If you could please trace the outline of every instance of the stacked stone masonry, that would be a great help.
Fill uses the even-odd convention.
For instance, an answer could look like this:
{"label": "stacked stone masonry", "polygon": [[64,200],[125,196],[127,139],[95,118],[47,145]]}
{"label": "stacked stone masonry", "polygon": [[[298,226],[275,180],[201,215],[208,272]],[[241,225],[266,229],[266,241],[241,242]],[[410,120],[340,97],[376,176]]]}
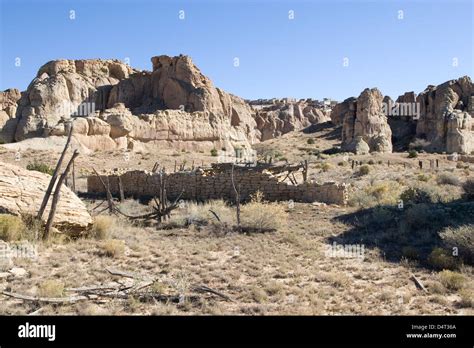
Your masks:
{"label": "stacked stone masonry", "polygon": [[[258,191],[262,192],[265,200],[272,201],[320,202],[343,205],[347,204],[349,184],[330,182],[321,184],[313,182],[308,182],[294,185],[279,181],[277,177],[267,172],[254,170],[250,168],[235,168],[234,173],[234,179],[236,187],[240,188],[241,200],[249,200],[250,195]],[[191,200],[204,201],[214,199],[223,199],[229,201],[235,201],[235,194],[232,183],[230,170],[215,172],[202,170],[170,173],[166,174],[166,192],[169,200],[174,200],[183,191],[181,198],[185,200]],[[119,196],[119,182],[118,178],[120,175],[125,196],[137,198],[157,196],[160,190],[160,174],[143,171],[129,171],[122,174],[110,174],[101,176],[104,182],[108,181],[111,193],[115,196]],[[104,189],[98,176],[89,176],[87,180],[88,194],[104,195]]]}

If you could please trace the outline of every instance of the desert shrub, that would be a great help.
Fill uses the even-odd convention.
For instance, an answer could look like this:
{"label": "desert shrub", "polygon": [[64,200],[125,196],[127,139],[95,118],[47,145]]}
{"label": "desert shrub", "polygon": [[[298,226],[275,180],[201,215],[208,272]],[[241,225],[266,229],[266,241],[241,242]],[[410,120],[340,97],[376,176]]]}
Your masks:
{"label": "desert shrub", "polygon": [[441,238],[449,248],[457,248],[460,256],[465,260],[470,263],[474,263],[474,225],[472,224],[455,227],[448,227],[443,230],[440,234]]}
{"label": "desert shrub", "polygon": [[410,150],[408,153],[408,158],[417,158],[418,156],[418,152],[415,150]]}
{"label": "desert shrub", "polygon": [[429,205],[424,203],[419,203],[421,204],[416,204],[408,208],[405,212],[403,217],[405,222],[411,227],[415,229],[422,229],[430,226],[435,216],[435,211],[431,209]]}
{"label": "desert shrub", "polygon": [[402,248],[402,256],[408,259],[413,260],[418,260],[420,256],[419,254],[419,250],[416,248],[412,246],[406,246]]}
{"label": "desert shrub", "polygon": [[323,172],[325,172],[329,171],[332,167],[333,166],[329,163],[325,162],[326,163],[322,163],[321,168]]}
{"label": "desert shrub", "polygon": [[464,191],[465,197],[468,199],[474,199],[474,178],[471,178],[467,180],[463,183],[462,187]]}
{"label": "desert shrub", "polygon": [[369,165],[374,165],[375,163],[376,162],[372,159],[371,158],[368,162]]}
{"label": "desert shrub", "polygon": [[346,164],[346,162],[345,161],[341,161],[336,164],[339,166],[345,166]]}
{"label": "desert shrub", "polygon": [[428,175],[423,174],[419,174],[417,178],[418,180],[419,181],[424,182],[428,182],[430,178],[430,176]]}
{"label": "desert shrub", "polygon": [[204,203],[186,202],[182,207],[174,211],[170,221],[178,225],[184,226],[195,225],[206,225],[210,222],[214,222],[217,220],[211,210],[218,216],[222,223],[226,223],[231,226],[234,222],[234,218],[233,217],[234,213],[230,207],[222,200],[214,200]]}
{"label": "desert shrub", "polygon": [[377,207],[372,211],[371,216],[370,225],[376,227],[385,227],[385,228],[391,224],[392,223],[394,219],[394,215],[390,209],[385,208],[381,207]]}
{"label": "desert shrub", "polygon": [[309,145],[314,144],[315,144],[315,140],[313,138],[309,138],[308,140],[307,138],[307,144],[311,144]]}
{"label": "desert shrub", "polygon": [[448,185],[459,186],[460,182],[459,178],[453,174],[451,173],[443,173],[439,175],[438,176],[436,180],[439,185]]}
{"label": "desert shrub", "polygon": [[243,231],[258,232],[275,231],[282,227],[286,220],[287,214],[283,206],[277,203],[272,203],[266,202],[259,196],[253,196],[250,202],[241,207],[241,226]]}
{"label": "desert shrub", "polygon": [[376,203],[375,202],[374,198],[364,190],[357,190],[353,192],[352,192],[349,198],[348,203],[350,206],[354,207],[367,208],[372,206]]}
{"label": "desert shrub", "polygon": [[212,154],[210,155],[215,157],[219,154],[218,153],[217,149],[213,148],[214,149],[211,149],[210,153]]}
{"label": "desert shrub", "polygon": [[26,230],[26,226],[20,217],[7,214],[0,214],[0,239],[6,241],[13,241],[17,240],[22,239]]}
{"label": "desert shrub", "polygon": [[391,205],[396,203],[400,194],[401,187],[397,182],[387,181],[382,181],[370,186],[366,188],[366,192],[376,200],[377,204]]}
{"label": "desert shrub", "polygon": [[370,167],[367,165],[362,165],[359,169],[358,173],[360,174],[358,175],[365,176],[363,175],[368,175],[370,171]]}
{"label": "desert shrub", "polygon": [[455,269],[459,266],[457,260],[444,249],[440,248],[434,248],[429,255],[427,259],[428,264],[434,268],[440,270],[444,270]]}
{"label": "desert shrub", "polygon": [[104,215],[99,215],[94,218],[93,227],[92,225],[91,234],[92,236],[97,239],[102,240],[109,238],[112,230],[115,226],[115,220],[112,216]]}
{"label": "desert shrub", "polygon": [[28,164],[26,168],[27,170],[36,171],[47,174],[52,175],[54,171],[54,169],[44,163],[38,162],[36,160],[33,162]]}
{"label": "desert shrub", "polygon": [[43,282],[39,286],[38,290],[38,294],[40,297],[53,298],[58,298],[63,296],[64,294],[64,284],[61,282],[57,280],[47,280]]}
{"label": "desert shrub", "polygon": [[444,270],[438,274],[440,281],[447,289],[456,291],[461,289],[465,283],[466,279],[462,274],[448,270]]}
{"label": "desert shrub", "polygon": [[403,191],[399,198],[405,203],[447,203],[460,198],[461,196],[461,191],[459,187],[454,186],[450,185],[441,187],[424,183],[420,183],[415,186],[410,187]]}
{"label": "desert shrub", "polygon": [[463,308],[470,308],[474,307],[474,291],[471,289],[466,289],[461,289],[458,293],[460,297],[459,307]]}
{"label": "desert shrub", "polygon": [[124,241],[120,240],[112,239],[108,239],[110,240],[105,240],[102,245],[102,248],[106,256],[111,257],[117,257],[123,255],[125,251],[125,245]]}

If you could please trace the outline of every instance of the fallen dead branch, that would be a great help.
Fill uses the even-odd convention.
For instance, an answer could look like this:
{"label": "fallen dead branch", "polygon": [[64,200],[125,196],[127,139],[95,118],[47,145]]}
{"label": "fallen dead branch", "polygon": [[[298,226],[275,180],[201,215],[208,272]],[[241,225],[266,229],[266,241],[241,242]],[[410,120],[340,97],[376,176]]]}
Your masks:
{"label": "fallen dead branch", "polygon": [[[118,282],[114,284],[85,286],[73,288],[66,288],[65,291],[75,293],[71,296],[56,298],[50,298],[26,295],[8,291],[2,291],[3,295],[21,300],[42,303],[67,304],[89,300],[103,302],[103,299],[125,299],[134,298],[142,302],[151,301],[151,300],[169,303],[182,303],[183,298],[193,302],[198,301],[200,297],[194,294],[164,294],[150,291],[149,287],[153,285],[158,279],[142,277],[136,274],[111,268],[106,268],[106,271],[112,275],[133,279],[135,282],[129,285],[124,285]],[[216,290],[204,285],[191,285],[188,290],[197,293],[209,293],[217,296],[227,301],[234,302],[230,297]]]}

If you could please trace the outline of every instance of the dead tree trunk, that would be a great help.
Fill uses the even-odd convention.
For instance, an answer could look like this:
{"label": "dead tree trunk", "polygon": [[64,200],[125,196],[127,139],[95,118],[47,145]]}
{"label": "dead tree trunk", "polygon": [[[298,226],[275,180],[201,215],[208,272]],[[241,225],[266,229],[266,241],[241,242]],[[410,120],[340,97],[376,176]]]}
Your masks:
{"label": "dead tree trunk", "polygon": [[67,150],[71,140],[73,128],[73,126],[71,125],[66,143],[62,153],[57,163],[56,167],[54,171],[47,189],[44,196],[39,210],[37,216],[37,220],[41,220],[42,218],[56,181],[63,161]]}
{"label": "dead tree trunk", "polygon": [[67,165],[65,170],[58,180],[51,204],[51,208],[46,225],[45,232],[43,236],[43,240],[47,240],[49,236],[50,230],[52,226],[57,207],[60,197],[60,193],[62,185],[64,181],[68,174],[74,160],[79,154],[76,149],[73,154],[71,159]]}

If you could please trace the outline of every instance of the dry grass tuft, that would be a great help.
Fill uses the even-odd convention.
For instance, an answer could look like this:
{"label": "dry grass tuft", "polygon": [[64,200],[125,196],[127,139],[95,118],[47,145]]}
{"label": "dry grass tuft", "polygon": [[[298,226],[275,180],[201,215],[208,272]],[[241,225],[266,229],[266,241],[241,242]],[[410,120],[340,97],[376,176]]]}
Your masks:
{"label": "dry grass tuft", "polygon": [[271,231],[275,231],[281,228],[287,222],[287,214],[284,207],[280,204],[276,203],[271,203],[263,201],[263,196],[257,192],[252,198],[250,202],[241,207],[241,226],[243,230],[248,231],[262,232]]}
{"label": "dry grass tuft", "polygon": [[102,248],[105,253],[106,256],[111,257],[118,257],[124,254],[125,250],[125,245],[124,241],[115,239],[108,239],[110,240],[105,240],[102,245]]}
{"label": "dry grass tuft", "polygon": [[55,298],[62,297],[64,294],[64,283],[61,282],[57,280],[46,280],[40,284],[38,291],[39,297]]}
{"label": "dry grass tuft", "polygon": [[465,283],[466,279],[462,274],[448,270],[444,270],[438,274],[440,281],[447,289],[456,291],[461,289]]}
{"label": "dry grass tuft", "polygon": [[99,240],[104,240],[110,237],[112,229],[116,226],[116,222],[114,217],[107,215],[99,215],[94,218],[94,222],[92,227],[91,234],[93,237]]}
{"label": "dry grass tuft", "polygon": [[24,223],[20,217],[7,214],[0,214],[0,239],[6,241],[13,241],[22,239],[25,233],[26,227]]}

